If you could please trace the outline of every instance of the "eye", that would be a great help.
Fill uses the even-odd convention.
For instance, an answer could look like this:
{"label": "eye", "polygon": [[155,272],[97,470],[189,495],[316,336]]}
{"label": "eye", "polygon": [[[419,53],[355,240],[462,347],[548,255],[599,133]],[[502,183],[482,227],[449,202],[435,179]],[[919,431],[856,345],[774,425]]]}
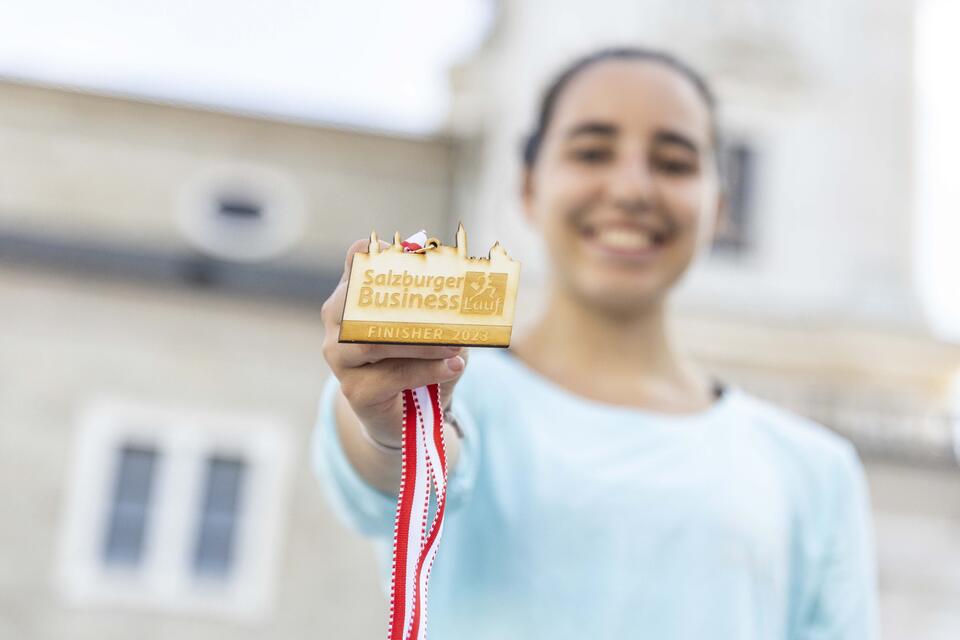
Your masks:
{"label": "eye", "polygon": [[654,162],[655,167],[666,173],[676,175],[682,175],[694,173],[698,170],[697,161],[683,158],[656,158]]}
{"label": "eye", "polygon": [[590,164],[594,164],[606,161],[612,157],[612,153],[609,149],[599,148],[583,148],[574,150],[571,154],[576,160]]}

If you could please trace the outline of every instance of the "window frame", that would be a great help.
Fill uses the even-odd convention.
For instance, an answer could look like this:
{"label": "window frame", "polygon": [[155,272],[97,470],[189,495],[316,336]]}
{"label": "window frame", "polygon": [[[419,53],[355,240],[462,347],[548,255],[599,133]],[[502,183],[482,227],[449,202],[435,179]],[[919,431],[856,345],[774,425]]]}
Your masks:
{"label": "window frame", "polygon": [[[111,606],[218,615],[252,621],[262,620],[272,608],[290,490],[290,465],[293,445],[291,431],[280,419],[272,415],[163,406],[154,403],[104,397],[89,401],[79,412],[72,471],[69,476],[57,574],[61,594],[70,605],[81,607]],[[103,562],[103,545],[115,479],[117,451],[125,446],[154,447],[161,462],[154,477],[152,513],[145,534],[145,545],[140,565],[128,568],[109,566]],[[194,573],[193,554],[204,500],[206,463],[217,456],[242,459],[247,465],[243,503],[234,537],[234,567],[222,580],[199,577]]]}

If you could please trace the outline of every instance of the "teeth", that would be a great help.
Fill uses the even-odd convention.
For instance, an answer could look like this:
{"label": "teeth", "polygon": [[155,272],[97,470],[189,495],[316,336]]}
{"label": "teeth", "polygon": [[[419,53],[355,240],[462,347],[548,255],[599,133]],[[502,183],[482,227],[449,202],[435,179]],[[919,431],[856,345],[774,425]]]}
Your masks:
{"label": "teeth", "polygon": [[653,243],[652,238],[645,232],[636,230],[617,228],[610,229],[602,229],[597,232],[596,237],[598,241],[613,248],[624,249],[644,249],[650,247]]}

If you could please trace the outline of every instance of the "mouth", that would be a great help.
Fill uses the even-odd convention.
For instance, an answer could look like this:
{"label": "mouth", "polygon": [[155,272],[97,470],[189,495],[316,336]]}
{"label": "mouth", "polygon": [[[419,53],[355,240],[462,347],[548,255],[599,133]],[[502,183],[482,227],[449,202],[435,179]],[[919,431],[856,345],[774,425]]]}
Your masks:
{"label": "mouth", "polygon": [[603,258],[645,263],[660,254],[668,239],[666,233],[633,224],[615,223],[593,225],[584,225],[580,227],[580,234],[591,252]]}

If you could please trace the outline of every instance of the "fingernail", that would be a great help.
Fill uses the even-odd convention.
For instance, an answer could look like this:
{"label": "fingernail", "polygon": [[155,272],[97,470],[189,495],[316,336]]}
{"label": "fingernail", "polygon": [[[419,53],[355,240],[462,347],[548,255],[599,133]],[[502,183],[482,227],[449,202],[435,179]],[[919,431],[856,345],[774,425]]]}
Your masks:
{"label": "fingernail", "polygon": [[445,363],[450,371],[455,372],[459,372],[463,370],[465,366],[464,359],[458,356],[453,357],[445,360]]}

